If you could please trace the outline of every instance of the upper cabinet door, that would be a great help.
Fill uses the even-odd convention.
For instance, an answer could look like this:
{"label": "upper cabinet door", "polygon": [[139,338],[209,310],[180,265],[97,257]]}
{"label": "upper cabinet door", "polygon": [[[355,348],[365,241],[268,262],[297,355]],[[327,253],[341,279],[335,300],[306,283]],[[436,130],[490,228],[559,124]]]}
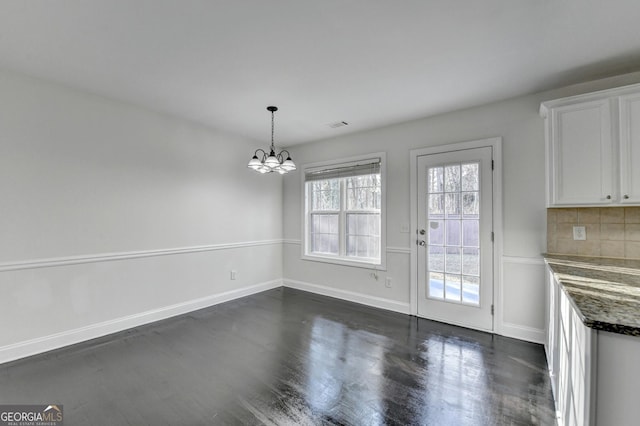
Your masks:
{"label": "upper cabinet door", "polygon": [[620,202],[624,204],[640,204],[640,93],[629,95],[619,97],[620,122]]}
{"label": "upper cabinet door", "polygon": [[614,183],[614,166],[611,105],[609,98],[555,107],[550,109],[550,124],[547,120],[548,162],[547,180],[548,184],[548,206],[601,205],[610,205],[616,198]]}
{"label": "upper cabinet door", "polygon": [[617,205],[640,205],[640,83],[612,89],[543,102],[539,111],[545,119],[547,149],[546,154],[547,207]]}

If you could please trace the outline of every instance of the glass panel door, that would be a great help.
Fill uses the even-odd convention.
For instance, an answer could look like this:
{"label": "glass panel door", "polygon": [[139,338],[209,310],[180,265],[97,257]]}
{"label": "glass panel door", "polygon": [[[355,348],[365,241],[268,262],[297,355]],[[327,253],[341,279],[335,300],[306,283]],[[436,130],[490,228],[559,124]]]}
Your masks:
{"label": "glass panel door", "polygon": [[486,147],[418,157],[418,206],[419,228],[418,315],[482,330],[492,330],[491,305],[493,301],[493,247],[491,239],[492,227],[492,192],[491,147]]}
{"label": "glass panel door", "polygon": [[428,297],[458,303],[463,303],[478,306],[480,281],[479,270],[479,238],[480,162],[458,163],[431,167],[427,169],[427,194],[428,206],[427,213],[428,229],[427,252],[429,274]]}

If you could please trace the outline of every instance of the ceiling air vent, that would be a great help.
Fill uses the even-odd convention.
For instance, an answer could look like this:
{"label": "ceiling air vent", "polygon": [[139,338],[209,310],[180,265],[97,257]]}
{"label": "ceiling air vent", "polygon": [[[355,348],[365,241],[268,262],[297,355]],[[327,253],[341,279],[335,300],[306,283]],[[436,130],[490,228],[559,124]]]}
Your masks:
{"label": "ceiling air vent", "polygon": [[343,127],[348,125],[349,124],[345,121],[338,121],[340,122],[336,122],[328,124],[329,127],[332,128],[338,128]]}

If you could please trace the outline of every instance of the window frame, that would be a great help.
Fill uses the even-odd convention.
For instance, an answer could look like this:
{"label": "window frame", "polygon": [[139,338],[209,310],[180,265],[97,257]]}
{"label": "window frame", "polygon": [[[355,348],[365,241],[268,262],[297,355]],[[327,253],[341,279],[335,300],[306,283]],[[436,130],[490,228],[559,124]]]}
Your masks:
{"label": "window frame", "polygon": [[[306,260],[362,268],[386,271],[386,176],[386,152],[377,152],[358,156],[305,164],[301,166],[302,208],[302,242],[301,259]],[[308,171],[352,166],[370,160],[380,159],[380,189],[381,193],[380,206],[380,261],[369,261],[364,258],[349,257],[345,254],[332,255],[328,254],[324,255],[314,254],[309,251],[310,243],[310,219],[312,214],[338,214],[339,253],[346,253],[346,216],[350,213],[361,214],[372,213],[372,210],[346,210],[346,181],[340,180],[340,211],[312,211],[311,206],[311,198],[307,193],[307,182],[304,177]]]}

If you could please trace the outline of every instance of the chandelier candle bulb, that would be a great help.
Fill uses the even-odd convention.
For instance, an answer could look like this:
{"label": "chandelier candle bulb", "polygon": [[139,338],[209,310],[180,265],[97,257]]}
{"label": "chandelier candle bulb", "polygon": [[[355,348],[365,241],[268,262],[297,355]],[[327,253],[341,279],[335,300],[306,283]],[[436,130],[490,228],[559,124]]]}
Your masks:
{"label": "chandelier candle bulb", "polygon": [[269,154],[265,151],[261,149],[256,150],[247,167],[261,174],[276,172],[280,174],[284,174],[296,170],[296,166],[287,150],[283,150],[276,154],[274,142],[274,112],[278,110],[278,108],[274,106],[268,106],[267,110],[271,112],[271,144],[269,150]]}

